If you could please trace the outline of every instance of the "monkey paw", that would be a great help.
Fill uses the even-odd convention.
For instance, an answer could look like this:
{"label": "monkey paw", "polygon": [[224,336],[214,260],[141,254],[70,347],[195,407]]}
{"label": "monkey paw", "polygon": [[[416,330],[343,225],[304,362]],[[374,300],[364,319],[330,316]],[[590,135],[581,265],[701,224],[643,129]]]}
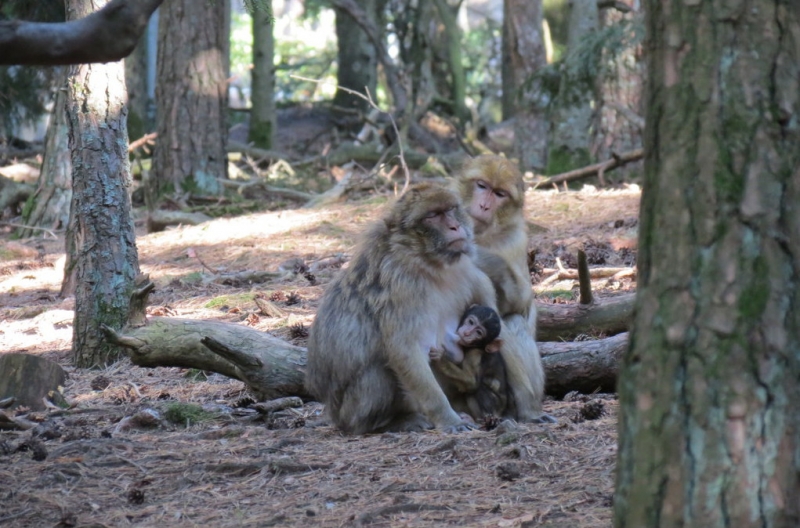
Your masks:
{"label": "monkey paw", "polygon": [[478,429],[478,426],[470,421],[464,421],[458,424],[447,426],[441,428],[442,431],[448,434],[468,432],[469,431]]}
{"label": "monkey paw", "polygon": [[438,348],[432,347],[429,352],[429,356],[431,361],[439,361],[443,358],[444,354],[444,349],[442,348]]}

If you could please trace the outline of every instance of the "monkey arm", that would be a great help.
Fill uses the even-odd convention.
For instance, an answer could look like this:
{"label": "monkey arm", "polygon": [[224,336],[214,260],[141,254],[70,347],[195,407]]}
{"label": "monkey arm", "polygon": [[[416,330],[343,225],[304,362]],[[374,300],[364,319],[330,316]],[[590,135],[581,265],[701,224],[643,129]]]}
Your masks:
{"label": "monkey arm", "polygon": [[454,363],[445,359],[435,364],[435,368],[450,381],[455,388],[461,393],[470,393],[476,391],[479,386],[479,368],[481,351],[477,349],[478,365],[473,365],[474,361],[470,361],[470,353],[474,351],[468,352],[467,357],[462,366],[457,365]]}
{"label": "monkey arm", "polygon": [[389,367],[395,374],[412,408],[421,413],[437,427],[449,431],[458,431],[464,423],[457,413],[453,410],[444,392],[436,380],[428,362],[429,350],[422,350],[420,344],[406,339],[393,342],[387,339],[391,346],[386,349],[386,357]]}

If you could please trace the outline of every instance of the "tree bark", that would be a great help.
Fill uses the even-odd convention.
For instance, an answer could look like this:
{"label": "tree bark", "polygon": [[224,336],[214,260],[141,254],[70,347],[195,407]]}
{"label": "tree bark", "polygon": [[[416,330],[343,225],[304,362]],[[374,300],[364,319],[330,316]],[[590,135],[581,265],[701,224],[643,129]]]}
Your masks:
{"label": "tree bark", "polygon": [[542,30],[543,17],[541,1],[521,0],[505,0],[504,5],[502,69],[503,75],[503,114],[504,120],[515,116],[514,151],[522,169],[541,171],[545,168],[547,157],[547,143],[549,123],[541,90],[541,81],[531,79],[532,75],[547,64],[546,53]]}
{"label": "tree bark", "polygon": [[[72,169],[68,135],[69,127],[67,121],[66,107],[67,89],[67,68],[60,75],[52,112],[45,139],[45,151],[36,191],[23,212],[23,223],[27,226],[51,229],[66,229],[68,224],[70,204],[72,197]],[[22,228],[17,232],[22,238],[33,236],[39,230],[28,228]],[[69,251],[66,258],[70,258]]]}
{"label": "tree bark", "polygon": [[[618,153],[642,149],[643,124],[640,117],[642,113],[642,97],[644,85],[644,64],[640,45],[635,45],[634,30],[642,23],[643,13],[639,0],[627,0],[625,12],[611,8],[602,10],[600,14],[600,25],[606,28],[616,25],[624,24],[627,31],[625,38],[627,46],[612,54],[604,50],[602,59],[609,69],[598,78],[597,108],[594,114],[594,124],[592,128],[591,152],[594,159],[607,159]],[[641,172],[641,162],[626,168],[625,174],[634,170]]]}
{"label": "tree bark", "polygon": [[600,334],[611,335],[626,331],[629,327],[632,317],[635,294],[624,294],[605,300],[601,303],[564,305],[537,303],[538,327],[536,338],[541,341],[554,341],[566,339],[572,339],[581,334]]}
{"label": "tree bark", "polygon": [[[338,50],[337,90],[333,102],[335,106],[366,112],[369,108],[369,103],[362,98],[345,90],[339,89],[341,87],[366,95],[366,89],[374,98],[376,93],[378,74],[377,67],[378,62],[376,48],[369,39],[367,32],[358,25],[353,17],[343,8],[335,7],[336,27]],[[375,24],[382,18],[380,12],[384,2],[376,0],[359,0],[359,4],[370,21]]]}
{"label": "tree bark", "polygon": [[[100,65],[71,66],[67,95],[67,112],[71,153],[73,189],[67,244],[75,274],[75,314],[72,349],[74,364],[79,367],[105,366],[117,358],[120,350],[104,340],[99,328],[102,323],[118,329],[126,323],[134,279],[138,273],[138,261],[129,194],[131,179],[127,145],[124,68],[122,62]],[[73,19],[88,15],[99,0],[67,0],[67,17]]]}
{"label": "tree bark", "polygon": [[13,21],[0,21],[0,65],[22,64],[31,65],[61,65],[118,61],[125,57],[133,50],[151,15],[163,0],[114,0],[110,2],[97,2],[106,7],[81,19],[76,19],[63,23],[44,23]]}
{"label": "tree bark", "polygon": [[128,98],[127,104],[128,110],[128,134],[130,138],[139,139],[152,130],[152,124],[148,119],[148,109],[151,101],[148,96],[147,74],[148,46],[147,31],[144,31],[133,51],[125,60],[125,75]]}
{"label": "tree bark", "polygon": [[167,192],[212,195],[220,194],[223,188],[218,179],[227,177],[227,49],[229,0],[202,1],[188,0],[172,0],[164,4],[159,14],[159,36],[156,96],[158,140],[154,150],[151,196],[158,196]]}
{"label": "tree bark", "polygon": [[277,122],[274,98],[275,78],[274,55],[274,40],[273,31],[274,19],[271,0],[262,0],[253,4],[252,17],[253,46],[252,50],[253,60],[251,95],[252,106],[250,116],[248,139],[257,148],[268,149],[272,148]]}
{"label": "tree bark", "polygon": [[450,89],[449,97],[452,102],[453,114],[458,118],[460,123],[465,124],[469,117],[469,111],[466,105],[466,74],[463,66],[462,55],[462,36],[458,21],[458,13],[461,7],[461,1],[454,6],[450,4],[445,0],[433,0],[441,22],[448,68],[450,78],[448,84]]}
{"label": "tree bark", "polygon": [[630,343],[621,369],[619,443],[614,514],[616,527],[800,527],[800,281],[800,76],[800,3],[777,0],[750,0],[742,2],[666,2],[650,0],[645,5],[649,81],[645,139],[645,163],[640,228],[638,294]]}
{"label": "tree bark", "polygon": [[539,342],[538,346],[546,376],[545,392],[549,395],[559,398],[569,392],[576,391],[586,394],[597,392],[615,392],[616,388],[620,361],[628,346],[628,333],[623,333],[604,339],[576,342]]}
{"label": "tree bark", "polygon": [[[591,127],[593,112],[592,103],[595,98],[595,88],[588,79],[580,79],[580,83],[568,79],[561,82],[555,110],[551,117],[551,131],[546,174],[555,174],[587,165],[591,157],[589,153]],[[582,40],[592,32],[597,30],[599,24],[597,0],[572,0],[570,10],[568,44],[568,54],[574,54],[578,52]]]}
{"label": "tree bark", "polygon": [[11,408],[25,407],[38,412],[46,409],[43,399],[48,397],[49,392],[58,391],[58,387],[64,385],[66,378],[66,374],[62,367],[53,361],[35,355],[19,353],[0,354],[0,401],[13,396],[14,402]]}

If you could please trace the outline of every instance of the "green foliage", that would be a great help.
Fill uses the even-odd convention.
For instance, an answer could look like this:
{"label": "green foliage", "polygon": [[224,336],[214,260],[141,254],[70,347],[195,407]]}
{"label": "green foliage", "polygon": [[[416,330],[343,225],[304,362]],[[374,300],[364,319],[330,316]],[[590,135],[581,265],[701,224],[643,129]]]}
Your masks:
{"label": "green foliage", "polygon": [[236,295],[227,295],[216,297],[208,301],[204,306],[205,308],[214,309],[218,309],[227,306],[242,304],[252,302],[254,295],[253,293],[243,293]]}
{"label": "green foliage", "polygon": [[214,416],[213,414],[203,410],[200,405],[188,403],[176,402],[169,405],[164,412],[165,419],[177,425],[187,426],[211,420]]}
{"label": "green foliage", "polygon": [[502,91],[502,75],[501,71],[502,57],[501,49],[502,43],[502,27],[487,17],[480,26],[464,33],[462,41],[463,50],[462,60],[466,76],[466,92],[467,100],[481,101],[482,107],[482,113],[488,113],[492,122],[499,122],[501,118],[500,95]]}
{"label": "green foliage", "polygon": [[591,162],[591,155],[587,149],[582,149],[572,150],[562,146],[557,148],[550,150],[548,154],[547,165],[545,172],[546,175],[553,175],[558,174],[589,165]]}
{"label": "green foliage", "polygon": [[2,66],[0,70],[0,136],[9,136],[20,125],[33,122],[47,111],[45,106],[50,97],[50,91],[54,77],[52,68],[17,66]]}

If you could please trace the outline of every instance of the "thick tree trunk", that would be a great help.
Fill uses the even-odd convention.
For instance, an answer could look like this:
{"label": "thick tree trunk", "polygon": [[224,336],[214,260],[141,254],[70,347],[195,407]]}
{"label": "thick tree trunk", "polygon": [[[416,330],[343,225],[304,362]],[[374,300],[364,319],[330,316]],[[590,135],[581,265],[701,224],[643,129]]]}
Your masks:
{"label": "thick tree trunk", "polygon": [[616,527],[761,527],[800,527],[800,202],[800,3],[780,0],[748,0],[741,2],[666,2],[650,0],[645,5],[649,81],[645,143],[645,171],[640,224],[638,295],[630,347],[621,370],[619,444],[615,501]]}
{"label": "thick tree trunk", "polygon": [[[590,161],[591,127],[593,112],[592,104],[595,98],[594,87],[587,78],[577,85],[570,79],[561,82],[556,108],[551,117],[550,140],[546,174],[555,174],[588,165]],[[572,0],[569,19],[568,54],[574,54],[578,52],[582,40],[592,32],[597,30],[599,23],[597,0]]]}
{"label": "thick tree trunk", "polygon": [[272,149],[277,121],[274,99],[275,76],[274,59],[274,45],[273,26],[274,20],[271,0],[263,0],[253,4],[252,17],[253,46],[252,50],[253,60],[251,95],[252,106],[250,116],[248,139],[256,148]]}
{"label": "thick tree trunk", "polygon": [[469,112],[466,105],[466,75],[462,60],[462,37],[461,30],[458,24],[458,12],[461,7],[461,1],[453,6],[445,0],[433,0],[441,22],[441,28],[442,34],[440,38],[444,43],[444,54],[446,58],[447,68],[449,75],[449,92],[448,96],[452,103],[452,111],[462,124],[466,122],[469,117]]}
{"label": "thick tree trunk", "polygon": [[[608,159],[614,154],[641,149],[642,145],[643,123],[642,99],[644,84],[644,64],[640,46],[633,45],[635,28],[642,23],[643,12],[639,0],[627,0],[623,2],[630,7],[630,11],[625,13],[613,8],[601,10],[600,20],[603,27],[625,24],[627,31],[626,39],[628,46],[611,54],[604,50],[602,59],[609,65],[609,71],[598,80],[597,108],[594,115],[595,119],[592,129],[592,144],[591,151],[593,159]],[[642,162],[624,168],[623,175],[632,171],[641,172]]]}
{"label": "thick tree trunk", "polygon": [[541,1],[521,0],[504,0],[504,7],[502,68],[503,78],[503,93],[502,98],[504,119],[515,117],[514,151],[523,169],[541,171],[546,167],[548,130],[549,124],[541,91],[541,81],[532,81],[531,76],[547,64],[542,27],[543,18]]}
{"label": "thick tree trunk", "polygon": [[[65,229],[68,223],[70,202],[72,197],[72,170],[68,138],[69,127],[66,119],[67,69],[63,68],[58,86],[45,140],[45,152],[36,192],[23,211],[23,223],[28,226],[33,226],[51,229]],[[18,233],[22,237],[30,237],[37,233],[37,229],[21,228]]]}
{"label": "thick tree trunk", "polygon": [[[377,67],[378,61],[376,48],[370,40],[367,34],[356,22],[346,9],[334,8],[336,19],[336,31],[338,47],[338,61],[337,82],[338,86],[366,95],[366,88],[375,98],[378,76]],[[339,107],[357,110],[364,113],[370,106],[367,101],[351,93],[337,88],[333,104]],[[382,8],[383,2],[378,0],[359,0],[358,3],[370,21],[376,24],[381,19],[378,7]]]}
{"label": "thick tree trunk", "polygon": [[156,186],[153,197],[165,192],[182,193],[188,191],[194,194],[209,195],[222,193],[222,186],[218,179],[227,176],[227,49],[229,0],[202,1],[188,0],[172,0],[165,3],[159,13],[159,36],[156,96],[158,140],[154,152],[152,185]]}
{"label": "thick tree trunk", "polygon": [[[138,262],[129,194],[131,179],[127,148],[124,67],[122,61],[99,65],[83,65],[70,67],[67,96],[67,112],[72,165],[72,197],[67,246],[75,272],[75,314],[72,352],[75,365],[81,367],[105,366],[117,358],[119,349],[105,341],[100,330],[101,323],[119,329],[126,323],[134,279],[138,273]],[[94,6],[101,7],[106,3],[96,0],[67,0],[67,15],[70,20],[90,14]]]}

